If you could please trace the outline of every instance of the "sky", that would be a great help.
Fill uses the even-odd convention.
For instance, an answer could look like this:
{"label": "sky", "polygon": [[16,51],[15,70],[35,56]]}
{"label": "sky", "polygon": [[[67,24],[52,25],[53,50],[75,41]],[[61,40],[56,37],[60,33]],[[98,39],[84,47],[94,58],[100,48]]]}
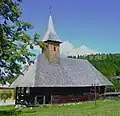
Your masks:
{"label": "sky", "polygon": [[21,18],[22,20],[30,22],[34,27],[35,28],[28,32],[32,35],[35,31],[40,33],[40,39],[42,39],[46,31],[48,22],[49,14],[49,10],[50,4],[52,7],[52,16],[55,28],[56,31],[61,40],[66,42],[76,49],[82,47],[80,46],[84,46],[90,49],[94,50],[98,52],[111,53],[119,53],[120,51],[120,0],[23,0],[23,2],[20,7],[23,8],[23,14]]}

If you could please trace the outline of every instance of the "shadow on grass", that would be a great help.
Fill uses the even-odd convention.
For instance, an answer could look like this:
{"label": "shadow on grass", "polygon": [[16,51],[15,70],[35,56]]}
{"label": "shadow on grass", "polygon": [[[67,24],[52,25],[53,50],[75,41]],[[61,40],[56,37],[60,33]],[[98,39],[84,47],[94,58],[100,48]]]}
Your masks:
{"label": "shadow on grass", "polygon": [[27,111],[17,110],[3,110],[5,111],[0,111],[0,116],[18,116],[19,114],[26,113],[35,113],[37,111],[31,110],[32,111],[28,110]]}

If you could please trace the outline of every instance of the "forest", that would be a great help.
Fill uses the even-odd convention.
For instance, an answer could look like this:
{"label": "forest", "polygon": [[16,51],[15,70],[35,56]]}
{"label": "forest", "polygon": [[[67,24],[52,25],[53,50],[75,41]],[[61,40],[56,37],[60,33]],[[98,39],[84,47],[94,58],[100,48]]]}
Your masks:
{"label": "forest", "polygon": [[103,54],[98,54],[92,55],[94,54],[88,55],[83,55],[85,56],[81,55],[76,56],[78,57],[74,56],[68,56],[68,58],[82,59],[86,59],[87,60],[98,70],[114,84],[114,86],[113,87],[108,89],[107,91],[116,91],[114,90],[119,91],[120,89],[120,83],[119,85],[120,79],[120,55],[119,53],[115,54],[110,54],[112,53],[107,54],[101,53]]}

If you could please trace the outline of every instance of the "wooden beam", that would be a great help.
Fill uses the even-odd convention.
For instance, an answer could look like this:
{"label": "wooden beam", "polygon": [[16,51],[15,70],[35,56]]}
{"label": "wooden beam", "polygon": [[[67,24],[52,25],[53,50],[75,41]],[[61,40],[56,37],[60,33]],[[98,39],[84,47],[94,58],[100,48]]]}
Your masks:
{"label": "wooden beam", "polygon": [[52,94],[51,97],[51,103],[52,105],[53,98]]}
{"label": "wooden beam", "polygon": [[35,106],[37,103],[37,96],[35,96],[34,101]]}
{"label": "wooden beam", "polygon": [[16,86],[15,91],[15,104],[17,104],[17,92],[18,88]]}
{"label": "wooden beam", "polygon": [[45,105],[45,96],[43,96],[43,105]]}
{"label": "wooden beam", "polygon": [[24,87],[24,96],[26,96],[26,87]]}
{"label": "wooden beam", "polygon": [[100,86],[98,86],[98,90],[99,88],[98,92],[99,94],[101,89]]}
{"label": "wooden beam", "polygon": [[18,88],[20,89],[20,93],[19,93],[21,97],[21,93],[22,87]]}

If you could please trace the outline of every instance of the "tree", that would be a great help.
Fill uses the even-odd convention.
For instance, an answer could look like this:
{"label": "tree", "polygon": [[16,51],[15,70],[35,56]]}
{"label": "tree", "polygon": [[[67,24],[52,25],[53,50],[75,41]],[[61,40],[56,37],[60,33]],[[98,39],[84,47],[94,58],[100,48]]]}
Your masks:
{"label": "tree", "polygon": [[74,59],[76,59],[76,56],[73,56]]}
{"label": "tree", "polygon": [[11,91],[2,91],[1,95],[0,93],[0,98],[5,101],[3,102],[6,103],[6,100],[12,97],[12,95]]}
{"label": "tree", "polygon": [[[30,49],[34,49],[34,46],[39,45],[37,46],[44,47],[46,43],[40,42],[39,37],[40,37],[38,33],[35,33],[33,37],[27,34],[28,29],[32,29],[33,27],[30,23],[22,21],[20,18],[22,14],[22,9],[19,7],[22,0],[0,0],[0,38],[0,71],[2,71],[2,75],[0,75],[0,77],[1,79],[1,76],[14,77],[21,73],[21,67],[20,63],[26,64],[24,63],[28,62],[30,65],[30,56],[34,56],[36,54],[31,53],[30,50]],[[29,47],[31,48],[28,48]]]}
{"label": "tree", "polygon": [[120,76],[120,70],[117,70],[116,72],[116,76]]}
{"label": "tree", "polygon": [[80,59],[80,57],[78,53],[77,59]]}

